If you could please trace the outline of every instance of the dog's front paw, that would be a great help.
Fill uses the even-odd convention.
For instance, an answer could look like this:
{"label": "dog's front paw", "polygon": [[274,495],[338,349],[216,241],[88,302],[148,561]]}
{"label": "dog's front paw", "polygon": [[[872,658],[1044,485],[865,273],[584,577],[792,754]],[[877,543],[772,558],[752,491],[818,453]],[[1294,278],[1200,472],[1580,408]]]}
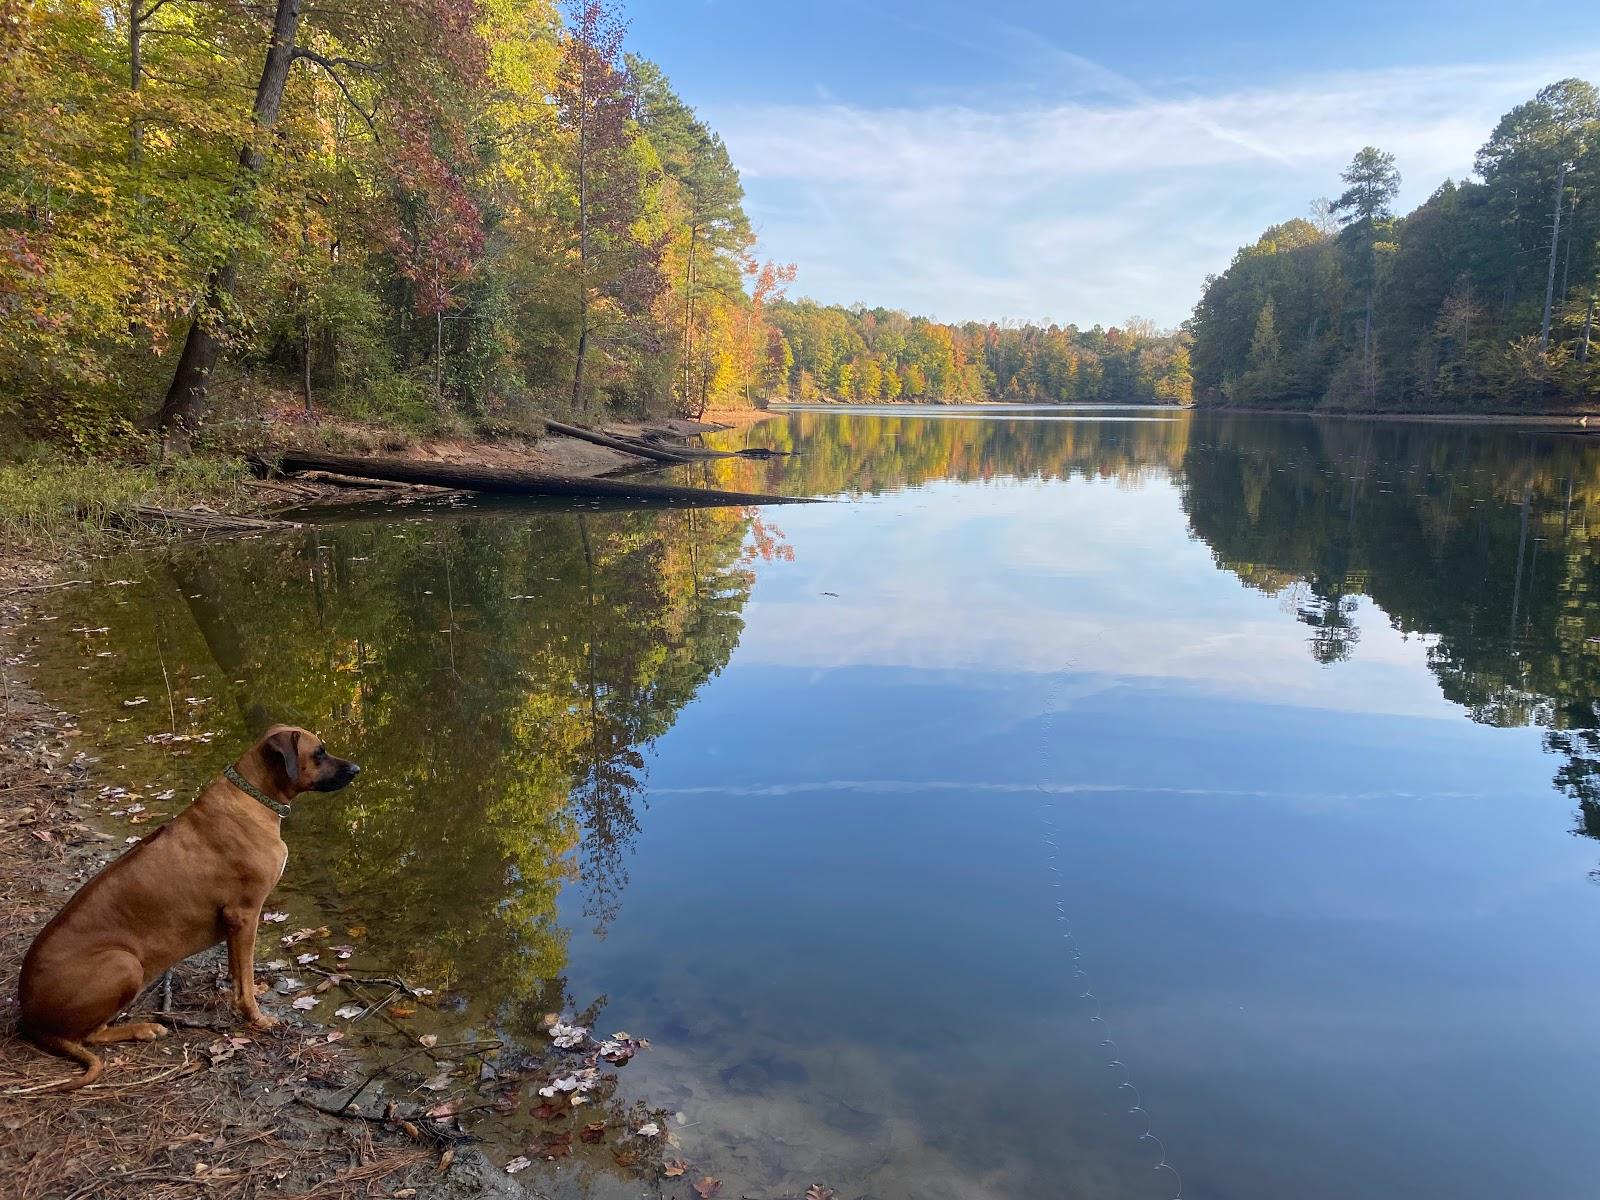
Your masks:
{"label": "dog's front paw", "polygon": [[250,1014],[245,1014],[247,1027],[258,1030],[270,1030],[277,1027],[280,1023],[279,1019],[258,1010]]}
{"label": "dog's front paw", "polygon": [[141,1022],[130,1026],[129,1030],[135,1040],[142,1041],[152,1041],[169,1035],[170,1031],[166,1026],[151,1022]]}

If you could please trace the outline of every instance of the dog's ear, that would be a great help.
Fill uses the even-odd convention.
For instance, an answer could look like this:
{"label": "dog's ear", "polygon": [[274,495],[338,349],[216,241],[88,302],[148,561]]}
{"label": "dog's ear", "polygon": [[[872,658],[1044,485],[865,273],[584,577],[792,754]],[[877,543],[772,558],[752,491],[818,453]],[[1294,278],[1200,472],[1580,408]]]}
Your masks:
{"label": "dog's ear", "polygon": [[281,771],[291,790],[297,784],[299,775],[299,758],[297,744],[298,732],[290,729],[283,729],[267,738],[262,747],[267,764]]}

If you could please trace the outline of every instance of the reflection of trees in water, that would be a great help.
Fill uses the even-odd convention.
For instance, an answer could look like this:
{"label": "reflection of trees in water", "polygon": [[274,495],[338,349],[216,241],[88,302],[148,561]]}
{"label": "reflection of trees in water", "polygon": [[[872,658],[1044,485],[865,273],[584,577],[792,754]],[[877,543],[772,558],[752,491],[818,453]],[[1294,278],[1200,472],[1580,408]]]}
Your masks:
{"label": "reflection of trees in water", "polygon": [[1254,588],[1286,597],[1287,605],[1308,626],[1310,650],[1324,664],[1346,660],[1357,650],[1352,618],[1358,595],[1370,596],[1401,633],[1427,638],[1429,663],[1446,697],[1465,708],[1473,720],[1497,726],[1543,725],[1546,748],[1567,758],[1554,783],[1580,804],[1578,832],[1600,837],[1600,708],[1595,700],[1600,656],[1600,532],[1586,522],[1591,501],[1600,500],[1600,463],[1580,438],[1531,438],[1484,428],[1221,419],[1196,424],[1183,467],[1184,504],[1193,529],[1211,548],[1217,562]]}
{"label": "reflection of trees in water", "polygon": [[1012,419],[1000,414],[980,418],[883,414],[788,413],[725,436],[722,445],[757,445],[780,451],[801,451],[796,458],[718,460],[695,468],[706,481],[721,486],[817,495],[876,493],[944,480],[1107,478],[1134,484],[1153,473],[1176,473],[1181,466],[1189,427],[1189,413],[1151,410],[1154,419],[1114,420]]}
{"label": "reflection of trees in water", "polygon": [[668,729],[702,684],[725,665],[740,635],[752,577],[742,555],[749,515],[736,510],[593,513],[523,510],[522,515],[476,518],[442,513],[435,519],[326,527],[295,538],[232,544],[175,556],[166,587],[142,588],[132,595],[143,630],[125,630],[128,658],[104,678],[108,710],[133,688],[161,687],[153,633],[162,630],[168,663],[205,677],[226,726],[216,750],[228,752],[270,719],[303,723],[364,763],[362,786],[297,811],[296,875],[310,879],[330,915],[368,926],[375,954],[466,990],[546,1001],[564,966],[567,932],[557,914],[562,889],[577,884],[587,913],[603,927],[619,903],[645,775],[643,749]]}

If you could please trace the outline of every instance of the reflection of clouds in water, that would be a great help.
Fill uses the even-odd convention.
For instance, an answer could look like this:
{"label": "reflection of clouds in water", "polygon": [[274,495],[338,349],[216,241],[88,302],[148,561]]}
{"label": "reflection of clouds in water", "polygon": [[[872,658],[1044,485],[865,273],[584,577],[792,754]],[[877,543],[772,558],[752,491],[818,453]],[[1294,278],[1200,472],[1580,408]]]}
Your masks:
{"label": "reflection of clouds in water", "polygon": [[1390,790],[1337,793],[1302,793],[1265,789],[1222,789],[1207,787],[1186,788],[1129,784],[1064,783],[1060,784],[946,780],[835,779],[740,786],[674,786],[650,788],[652,796],[681,795],[715,795],[761,797],[779,797],[817,792],[857,792],[883,794],[910,794],[938,791],[1002,794],[1123,794],[1281,800],[1313,811],[1346,804],[1395,800],[1434,800],[1495,799],[1503,794],[1499,792],[1453,792]]}
{"label": "reflection of clouds in water", "polygon": [[1103,676],[1107,688],[1120,677],[1201,683],[1218,695],[1267,700],[1280,706],[1451,719],[1460,711],[1444,699],[1426,665],[1426,647],[1420,639],[1405,640],[1367,604],[1362,604],[1362,641],[1356,659],[1331,672],[1308,654],[1306,628],[1283,618],[1270,597],[1242,595],[1241,603],[1264,614],[1230,621],[1085,613],[972,612],[952,605],[846,602],[827,607],[766,602],[769,619],[750,625],[740,649],[742,663],[818,669],[864,666],[1017,673],[1031,676],[1063,671]]}

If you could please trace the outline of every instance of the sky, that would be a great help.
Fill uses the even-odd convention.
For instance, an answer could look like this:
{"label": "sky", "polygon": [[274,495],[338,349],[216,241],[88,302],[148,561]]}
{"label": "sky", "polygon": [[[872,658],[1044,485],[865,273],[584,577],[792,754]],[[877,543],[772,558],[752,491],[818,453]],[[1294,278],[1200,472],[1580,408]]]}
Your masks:
{"label": "sky", "polygon": [[777,4],[766,0],[631,0],[629,48],[659,62],[683,97],[724,137],[744,183],[761,255],[800,268],[792,294],[831,303],[881,305],[946,320],[1049,321],[1114,325],[1136,314],[1173,327],[1188,316],[1205,280],[1269,225],[1308,213],[1313,199],[1339,193],[1339,171],[1364,144],[1395,152],[1402,175],[1401,212],[1421,202],[1446,178],[1463,178],[1499,116],[1547,83],[1573,74],[1600,82],[1600,42],[1580,22],[1537,18],[1535,7],[1500,2],[1295,4],[1133,0],[1101,5],[1015,0]]}

